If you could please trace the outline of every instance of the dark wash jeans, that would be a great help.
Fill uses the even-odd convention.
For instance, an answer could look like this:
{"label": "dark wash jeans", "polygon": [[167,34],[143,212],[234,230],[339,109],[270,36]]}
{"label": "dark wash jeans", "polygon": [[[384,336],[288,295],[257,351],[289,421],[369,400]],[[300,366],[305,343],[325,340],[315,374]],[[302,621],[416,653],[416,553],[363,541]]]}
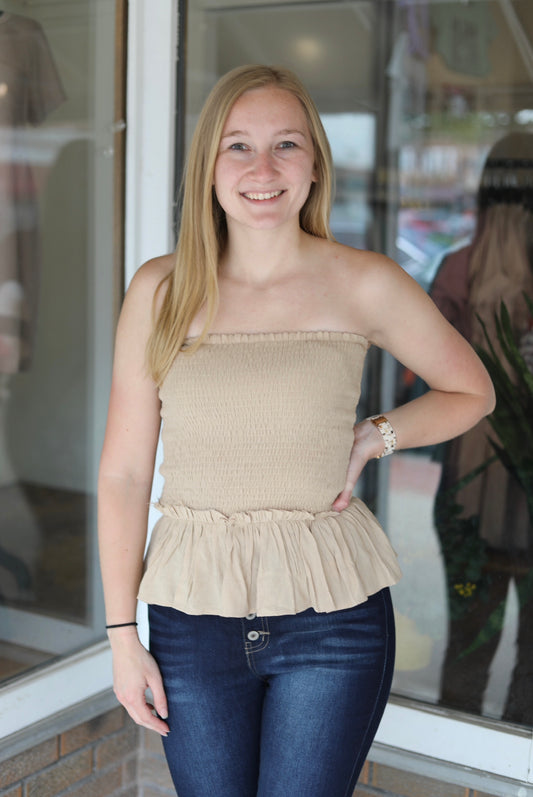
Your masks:
{"label": "dark wash jeans", "polygon": [[208,615],[192,616],[168,607],[149,606],[151,650],[161,669],[168,700],[170,733],[163,744],[178,797],[350,797],[385,708],[392,679],[395,643],[393,614],[389,590],[384,589],[356,607],[329,613],[317,613],[311,609],[292,616],[229,618]]}

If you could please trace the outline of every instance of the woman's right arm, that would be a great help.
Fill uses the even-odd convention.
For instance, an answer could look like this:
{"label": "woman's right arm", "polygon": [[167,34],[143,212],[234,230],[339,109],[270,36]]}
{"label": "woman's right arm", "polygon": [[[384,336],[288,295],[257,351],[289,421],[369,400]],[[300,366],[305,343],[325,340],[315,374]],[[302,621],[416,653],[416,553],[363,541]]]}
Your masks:
{"label": "woman's right arm", "polygon": [[[104,590],[107,624],[132,623],[136,618],[137,593],[142,573],[152,479],[160,425],[160,405],[158,391],[147,370],[145,352],[151,326],[153,297],[157,286],[168,269],[168,258],[159,258],[146,264],[136,274],[126,295],[118,324],[108,418],[98,480],[98,528],[101,570]],[[160,717],[167,717],[167,705],[158,666],[139,640],[135,626],[109,629],[108,634],[113,654],[114,689],[117,697],[137,723],[166,735],[168,725],[152,713],[152,706],[145,701],[145,690],[150,687],[154,698],[154,706]]]}

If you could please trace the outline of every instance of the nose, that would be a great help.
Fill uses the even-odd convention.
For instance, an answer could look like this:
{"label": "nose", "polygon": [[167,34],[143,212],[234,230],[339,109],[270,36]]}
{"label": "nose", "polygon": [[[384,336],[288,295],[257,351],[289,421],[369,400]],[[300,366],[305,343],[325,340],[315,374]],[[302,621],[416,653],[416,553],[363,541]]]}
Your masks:
{"label": "nose", "polygon": [[253,163],[253,171],[255,176],[260,178],[263,180],[270,179],[277,174],[277,170],[273,153],[269,151],[265,152],[261,152],[257,153]]}

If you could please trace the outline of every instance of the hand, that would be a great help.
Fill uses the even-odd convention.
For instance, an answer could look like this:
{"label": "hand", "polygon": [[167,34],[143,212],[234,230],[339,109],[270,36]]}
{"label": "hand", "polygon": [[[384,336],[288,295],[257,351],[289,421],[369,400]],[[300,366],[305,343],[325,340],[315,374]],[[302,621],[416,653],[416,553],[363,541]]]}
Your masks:
{"label": "hand", "polygon": [[[167,702],[159,669],[154,659],[141,643],[136,631],[129,629],[113,629],[109,635],[113,654],[113,667],[114,689],[117,699],[126,709],[131,718],[138,724],[155,731],[164,736],[169,734],[169,725],[163,721],[168,715]],[[153,696],[154,705],[146,701],[146,689],[150,689]],[[155,717],[154,710],[159,715]]]}
{"label": "hand", "polygon": [[383,452],[384,442],[381,433],[371,421],[366,419],[354,426],[354,440],[350,455],[346,478],[345,486],[332,505],[333,510],[340,512],[349,505],[355,486],[368,460],[378,457]]}

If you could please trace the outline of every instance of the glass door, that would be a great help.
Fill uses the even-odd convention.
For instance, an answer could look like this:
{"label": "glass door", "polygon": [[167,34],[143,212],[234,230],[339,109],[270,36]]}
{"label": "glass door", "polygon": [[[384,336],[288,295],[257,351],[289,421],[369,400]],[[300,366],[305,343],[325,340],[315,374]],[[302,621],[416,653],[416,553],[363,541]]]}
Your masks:
{"label": "glass door", "polygon": [[0,235],[0,679],[6,679],[102,638],[103,610],[96,547],[95,509],[96,476],[109,394],[114,325],[121,293],[123,166],[123,79],[125,4],[114,0],[43,0],[39,3],[5,0],[0,17],[0,196],[3,209]]}
{"label": "glass door", "polygon": [[[524,351],[533,320],[521,293],[533,291],[533,257],[528,239],[533,223],[533,5],[523,0],[487,0],[470,4],[434,1],[430,3],[403,2],[388,68],[390,120],[390,163],[397,176],[397,203],[389,208],[395,237],[388,252],[428,291],[448,320],[475,346],[494,347],[494,368],[507,371],[514,383],[518,379],[499,345],[494,319],[504,299],[509,309],[515,349]],[[399,636],[394,692],[482,717],[533,726],[533,543],[531,485],[512,471],[512,420],[500,439],[487,421],[454,442],[423,451],[402,452],[390,462],[387,496],[382,499],[388,531],[402,562],[404,578],[394,592]],[[408,371],[388,361],[384,363],[385,406],[414,397],[427,388]],[[501,458],[489,440],[497,441]],[[531,414],[523,427],[531,429]]]}
{"label": "glass door", "polygon": [[[474,3],[445,0],[387,0],[301,3],[233,2],[229,5],[220,0],[192,0],[188,9],[185,132],[188,140],[205,96],[220,74],[240,64],[261,62],[291,67],[303,80],[316,102],[332,144],[338,185],[332,217],[334,235],[345,244],[382,251],[392,257],[429,292],[441,272],[441,288],[453,294],[457,271],[438,272],[446,256],[471,245],[476,236],[479,209],[477,197],[484,161],[491,147],[511,133],[525,136],[520,177],[505,166],[496,179],[511,184],[518,179],[526,192],[533,190],[531,139],[533,132],[533,6],[529,0],[480,0]],[[393,693],[430,704],[527,725],[533,724],[533,640],[532,533],[525,484],[514,484],[507,500],[508,473],[492,483],[492,499],[508,502],[498,537],[487,538],[480,530],[484,487],[478,490],[478,499],[460,510],[453,501],[442,515],[442,484],[454,482],[445,465],[450,449],[442,447],[401,453],[385,461],[370,464],[360,491],[377,513],[400,556],[405,578],[393,591],[398,628],[398,654]],[[389,407],[420,394],[427,387],[389,357],[370,350],[360,416]],[[533,323],[524,311],[515,330],[518,343]],[[468,291],[467,255],[463,250],[462,283]],[[483,462],[479,450],[472,461],[472,471]],[[530,242],[525,255],[533,271]],[[521,693],[520,708],[512,696]],[[511,149],[502,160],[517,156]]]}

